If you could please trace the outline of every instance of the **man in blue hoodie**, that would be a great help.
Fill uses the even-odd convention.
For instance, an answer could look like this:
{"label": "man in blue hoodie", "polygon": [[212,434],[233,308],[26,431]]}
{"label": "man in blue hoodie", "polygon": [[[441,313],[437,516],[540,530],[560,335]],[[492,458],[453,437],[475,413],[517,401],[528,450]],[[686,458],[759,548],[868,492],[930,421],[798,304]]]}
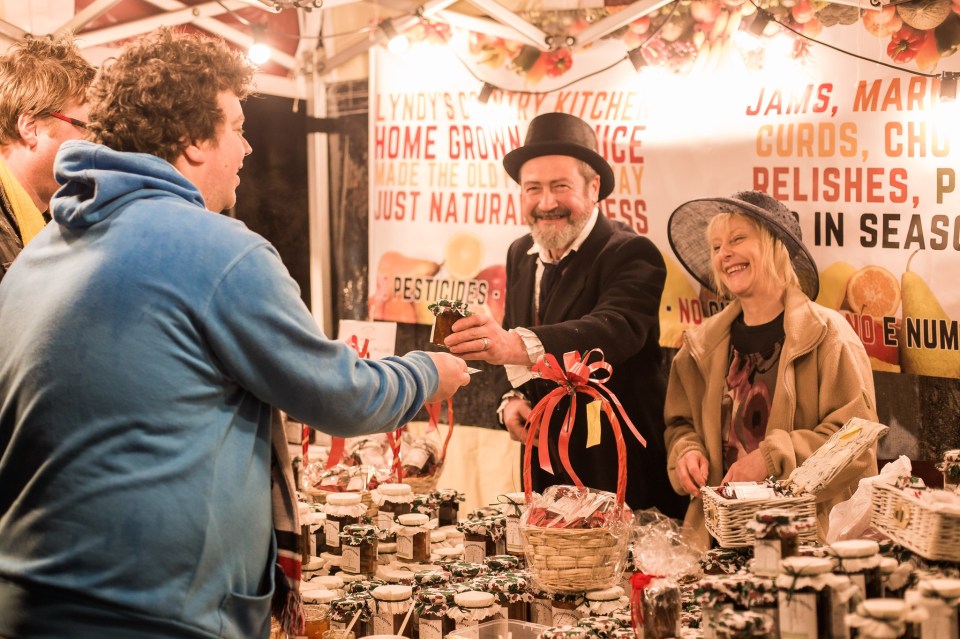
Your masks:
{"label": "man in blue hoodie", "polygon": [[360,360],[347,345],[325,338],[300,298],[299,291],[270,244],[237,221],[214,213],[234,205],[243,158],[252,151],[244,137],[242,107],[253,72],[241,56],[218,41],[163,30],[128,46],[97,78],[90,95],[91,141],[68,141],[57,156],[56,173],[62,187],[52,200],[53,221],[23,251],[0,285],[0,637],[238,637],[268,637],[279,535],[272,535],[271,408],[275,407],[339,437],[389,431],[410,420],[425,402],[444,399],[469,380],[464,361],[450,355],[416,352],[379,361]]}

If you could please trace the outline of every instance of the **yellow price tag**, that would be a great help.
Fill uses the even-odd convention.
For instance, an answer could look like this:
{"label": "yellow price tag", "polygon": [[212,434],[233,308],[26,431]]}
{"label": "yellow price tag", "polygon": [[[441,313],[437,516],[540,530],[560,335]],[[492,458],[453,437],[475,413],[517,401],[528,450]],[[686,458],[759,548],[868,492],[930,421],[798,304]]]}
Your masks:
{"label": "yellow price tag", "polygon": [[601,424],[600,417],[602,405],[600,401],[596,400],[586,405],[587,427],[588,428],[586,446],[588,448],[594,446],[599,445],[601,441]]}
{"label": "yellow price tag", "polygon": [[852,438],[860,434],[862,428],[858,426],[849,430],[849,431],[839,436],[841,440],[847,440]]}

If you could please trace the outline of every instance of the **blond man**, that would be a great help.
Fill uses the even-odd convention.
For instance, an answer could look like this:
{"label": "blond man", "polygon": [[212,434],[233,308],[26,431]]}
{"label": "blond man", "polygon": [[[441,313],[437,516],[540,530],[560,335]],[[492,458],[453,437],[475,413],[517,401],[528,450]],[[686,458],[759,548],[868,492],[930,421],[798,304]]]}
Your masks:
{"label": "blond man", "polygon": [[56,153],[63,141],[83,137],[86,117],[85,92],[95,73],[94,68],[84,59],[71,39],[34,38],[16,45],[0,58],[0,280],[23,248],[44,226],[49,219],[46,215],[50,199],[58,186],[53,174],[53,164]]}

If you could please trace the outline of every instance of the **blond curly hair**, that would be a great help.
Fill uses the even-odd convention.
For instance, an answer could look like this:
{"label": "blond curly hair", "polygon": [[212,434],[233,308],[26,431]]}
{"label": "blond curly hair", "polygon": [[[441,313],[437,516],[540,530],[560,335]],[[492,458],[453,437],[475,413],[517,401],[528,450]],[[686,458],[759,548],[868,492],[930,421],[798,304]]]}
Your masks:
{"label": "blond curly hair", "polygon": [[71,36],[56,39],[31,37],[11,47],[0,59],[0,145],[10,144],[20,138],[18,120],[21,115],[38,116],[54,111],[62,111],[71,101],[83,102],[87,88],[95,76],[95,68],[81,55]]}
{"label": "blond curly hair", "polygon": [[125,46],[117,58],[104,65],[89,91],[90,128],[94,140],[118,151],[146,153],[173,162],[190,143],[215,139],[224,116],[218,105],[218,95],[227,90],[242,100],[250,94],[254,68],[239,51],[233,49],[220,39],[162,28]]}

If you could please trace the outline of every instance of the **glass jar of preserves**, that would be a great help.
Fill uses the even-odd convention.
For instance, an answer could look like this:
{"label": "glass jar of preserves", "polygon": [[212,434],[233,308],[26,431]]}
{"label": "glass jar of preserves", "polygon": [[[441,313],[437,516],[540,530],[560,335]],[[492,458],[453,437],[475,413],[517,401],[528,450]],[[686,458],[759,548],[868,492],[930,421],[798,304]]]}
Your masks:
{"label": "glass jar of preserves", "polygon": [[378,564],[377,559],[379,543],[376,526],[365,524],[345,525],[340,535],[341,555],[340,567],[345,573],[359,574],[371,578],[375,575]]}
{"label": "glass jar of preserves", "polygon": [[371,592],[376,608],[376,613],[373,619],[373,634],[380,635],[393,635],[409,637],[413,637],[413,625],[410,621],[410,615],[413,604],[413,590],[410,585],[390,585],[378,586]]}
{"label": "glass jar of preserves", "polygon": [[340,555],[340,535],[344,526],[358,524],[361,516],[365,514],[367,507],[362,502],[362,496],[358,493],[345,493],[331,493],[327,495],[324,510],[326,516],[324,528],[325,532],[325,551],[335,555]]}
{"label": "glass jar of preserves", "polygon": [[397,537],[397,557],[401,560],[423,563],[429,562],[431,554],[431,544],[430,535],[432,526],[427,515],[416,513],[411,513],[399,516],[395,530]]}
{"label": "glass jar of preserves", "polygon": [[392,531],[397,521],[397,517],[411,512],[411,503],[414,497],[411,485],[400,483],[385,483],[379,485],[371,494],[372,501],[378,506],[376,524],[379,529],[385,532],[384,542],[395,542],[395,535]]}

